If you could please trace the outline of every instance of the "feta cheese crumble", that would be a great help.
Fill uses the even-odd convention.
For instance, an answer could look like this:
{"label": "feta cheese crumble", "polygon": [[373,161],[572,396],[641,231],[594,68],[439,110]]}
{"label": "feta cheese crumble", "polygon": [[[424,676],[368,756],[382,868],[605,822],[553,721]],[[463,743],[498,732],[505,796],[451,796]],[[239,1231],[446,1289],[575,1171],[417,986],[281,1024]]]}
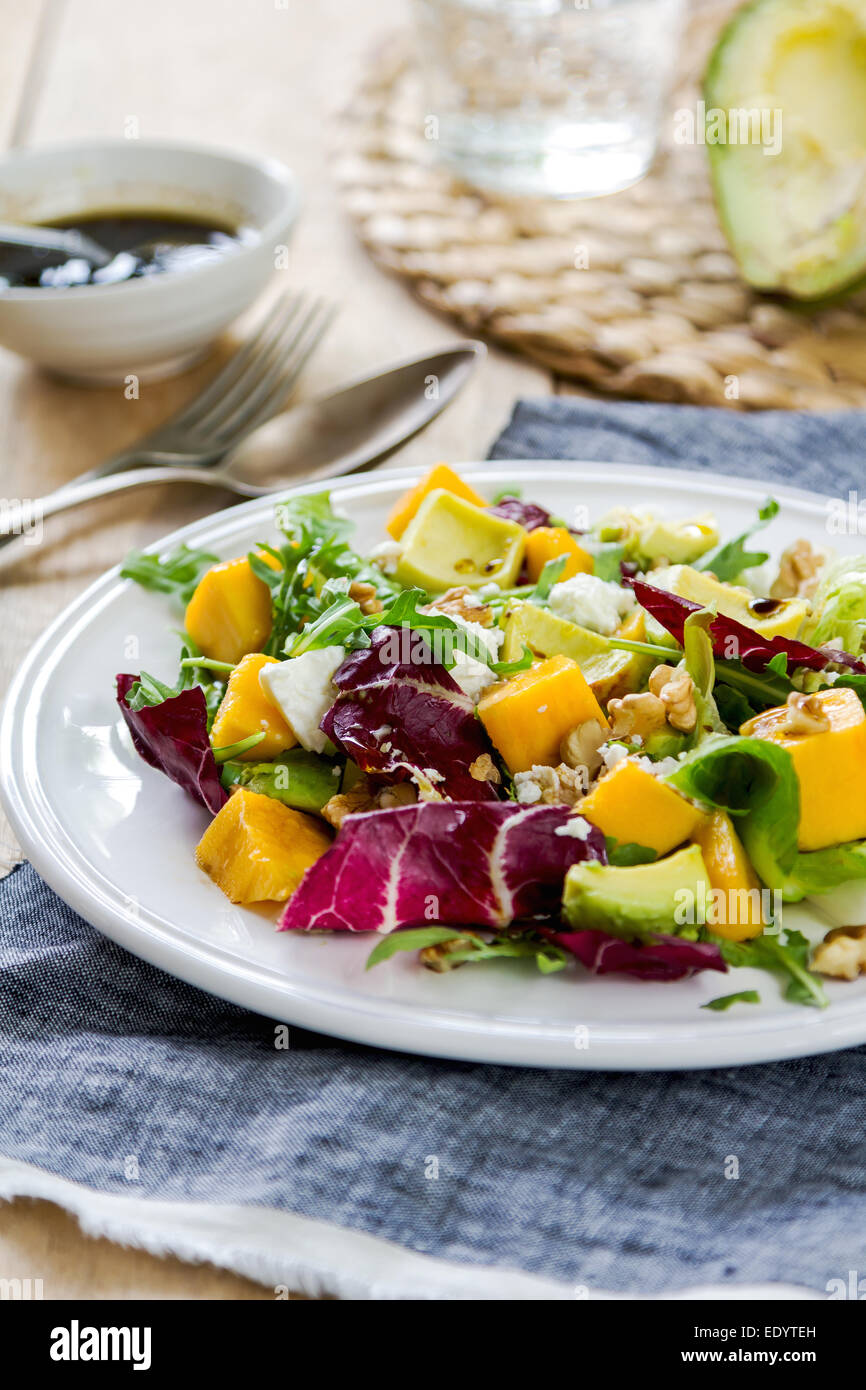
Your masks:
{"label": "feta cheese crumble", "polygon": [[483,691],[499,679],[485,663],[481,662],[457,649],[454,653],[454,664],[449,673],[465,695],[477,703]]}
{"label": "feta cheese crumble", "polygon": [[635,606],[636,601],[633,593],[613,582],[603,580],[593,575],[580,574],[554,585],[550,593],[549,608],[556,616],[606,636],[612,635]]}
{"label": "feta cheese crumble", "polygon": [[311,651],[276,664],[265,665],[260,672],[260,683],[266,695],[280,710],[302,747],[308,751],[323,753],[327,743],[326,735],[318,728],[325,714],[334,702],[337,693],[333,681],[334,674],[345,658],[346,652],[342,644]]}

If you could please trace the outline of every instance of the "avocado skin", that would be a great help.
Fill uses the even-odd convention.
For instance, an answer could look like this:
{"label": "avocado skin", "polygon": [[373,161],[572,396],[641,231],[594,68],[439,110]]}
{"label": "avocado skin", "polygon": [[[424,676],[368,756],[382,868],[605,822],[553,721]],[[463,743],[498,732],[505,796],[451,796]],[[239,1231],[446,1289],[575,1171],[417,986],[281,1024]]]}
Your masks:
{"label": "avocado skin", "polygon": [[600,930],[622,939],[646,941],[660,934],[683,934],[696,924],[678,925],[675,918],[683,889],[695,893],[697,901],[705,901],[712,890],[700,849],[697,845],[690,845],[661,860],[633,866],[602,865],[594,860],[573,865],[566,876],[563,903],[563,914],[569,925],[577,930]]}

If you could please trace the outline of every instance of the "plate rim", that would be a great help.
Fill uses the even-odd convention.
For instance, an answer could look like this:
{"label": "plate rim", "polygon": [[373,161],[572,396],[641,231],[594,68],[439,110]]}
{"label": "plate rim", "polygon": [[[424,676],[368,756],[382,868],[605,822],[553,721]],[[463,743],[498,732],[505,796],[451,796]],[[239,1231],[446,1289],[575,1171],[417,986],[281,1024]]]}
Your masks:
{"label": "plate rim", "polygon": [[[217,945],[186,937],[171,939],[169,926],[147,925],[123,907],[119,892],[86,858],[40,833],[45,792],[30,784],[18,762],[25,749],[16,749],[16,737],[27,722],[38,722],[38,701],[29,709],[30,683],[36,671],[47,679],[46,652],[62,656],[92,619],[94,605],[107,606],[133,582],[121,579],[119,563],[101,575],[59,613],[32,645],[11,682],[0,720],[0,796],[17,838],[35,869],[69,906],[118,945],[179,979],[238,1005],[289,1023],[370,1046],[474,1062],[589,1070],[686,1070],[754,1064],[832,1051],[866,1041],[866,1007],[860,1000],[834,1002],[822,1013],[791,1005],[789,1014],[774,1015],[728,1032],[720,1018],[696,1032],[642,1022],[624,1038],[592,1024],[590,1048],[565,1047],[575,1030],[486,1016],[483,1020],[454,1011],[426,1010],[421,1016],[411,1003],[330,990],[295,989],[289,976],[273,977],[269,967],[227,956]],[[808,490],[697,470],[575,460],[493,459],[453,465],[471,481],[507,479],[514,469],[530,469],[540,480],[573,482],[588,474],[596,485],[600,469],[615,483],[662,484],[745,502],[772,495],[815,516],[830,499]],[[193,537],[219,545],[247,526],[252,514],[261,512],[270,524],[272,507],[279,498],[322,491],[370,496],[419,479],[422,469],[410,468],[302,484],[207,514],[145,546],[146,553],[157,553]]]}

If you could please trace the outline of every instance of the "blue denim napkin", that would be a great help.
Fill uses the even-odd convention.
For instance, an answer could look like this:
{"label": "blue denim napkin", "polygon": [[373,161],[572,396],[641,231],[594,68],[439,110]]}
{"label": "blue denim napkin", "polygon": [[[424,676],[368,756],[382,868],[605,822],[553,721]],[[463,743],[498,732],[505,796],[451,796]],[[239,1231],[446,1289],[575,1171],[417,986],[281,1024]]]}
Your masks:
{"label": "blue denim napkin", "polygon": [[[609,1074],[499,1068],[379,1052],[291,1029],[289,1050],[275,1048],[274,1023],[200,992],[143,963],[94,931],[48,889],[27,865],[0,883],[0,1153],[19,1164],[0,1192],[45,1190],[26,1180],[27,1164],[113,1199],[136,1197],[164,1216],[163,1203],[221,1203],[268,1208],[321,1222],[322,1242],[338,1227],[468,1267],[478,1296],[497,1290],[491,1271],[509,1268],[556,1281],[567,1292],[604,1289],[647,1295],[707,1284],[737,1286],[776,1281],[824,1293],[829,1282],[866,1269],[866,1158],[863,1135],[866,1077],[864,1049],[775,1065],[697,1073]],[[740,416],[686,408],[523,402],[494,451],[502,457],[552,456],[689,463],[806,483],[830,466],[854,478],[863,417]],[[415,1266],[398,1287],[381,1284],[373,1257],[360,1290],[393,1296],[429,1294],[435,1285]],[[286,1240],[286,1265],[303,1283],[304,1263]],[[235,1235],[221,1262],[250,1270],[233,1253],[244,1243]],[[179,1237],[174,1247],[188,1256],[202,1250]]]}

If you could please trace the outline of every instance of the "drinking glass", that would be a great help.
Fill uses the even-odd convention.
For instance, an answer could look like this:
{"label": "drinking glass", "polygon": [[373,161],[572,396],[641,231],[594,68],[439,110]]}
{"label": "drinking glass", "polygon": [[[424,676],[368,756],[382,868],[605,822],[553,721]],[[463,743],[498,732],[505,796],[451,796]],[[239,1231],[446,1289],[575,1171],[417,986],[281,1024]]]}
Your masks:
{"label": "drinking glass", "polygon": [[615,192],[643,177],[655,154],[662,107],[668,90],[682,22],[683,0],[414,0],[427,105],[425,131],[445,163],[464,181],[507,194],[577,199]]}

